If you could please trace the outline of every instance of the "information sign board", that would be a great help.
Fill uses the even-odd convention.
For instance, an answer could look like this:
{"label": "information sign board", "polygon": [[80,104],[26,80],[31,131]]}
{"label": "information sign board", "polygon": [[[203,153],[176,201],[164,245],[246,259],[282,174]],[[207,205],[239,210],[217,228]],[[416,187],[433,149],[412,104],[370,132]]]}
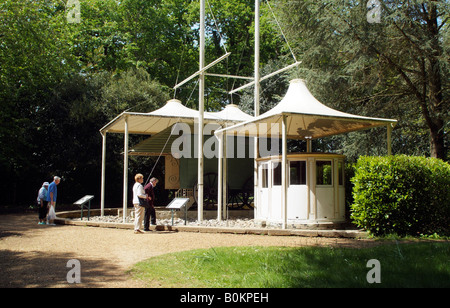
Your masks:
{"label": "information sign board", "polygon": [[73,203],[77,205],[82,205],[88,201],[89,201],[95,197],[92,195],[88,195],[84,196],[84,197],[80,199],[75,202]]}
{"label": "information sign board", "polygon": [[189,205],[190,198],[175,198],[166,208],[171,210],[172,214],[172,227],[174,223],[174,211],[179,210],[181,211],[182,208],[184,208],[185,214],[185,226],[187,222],[187,214],[188,206],[192,205],[190,203]]}
{"label": "information sign board", "polygon": [[[94,195],[87,195],[83,197],[75,202],[73,203],[80,206],[81,210],[81,221],[83,218],[83,209],[85,206],[88,210],[88,220],[90,220],[90,202],[94,197]],[[88,205],[84,205],[87,203],[88,203]]]}
{"label": "information sign board", "polygon": [[176,198],[165,208],[176,210],[180,210],[187,204],[190,199],[188,198]]}

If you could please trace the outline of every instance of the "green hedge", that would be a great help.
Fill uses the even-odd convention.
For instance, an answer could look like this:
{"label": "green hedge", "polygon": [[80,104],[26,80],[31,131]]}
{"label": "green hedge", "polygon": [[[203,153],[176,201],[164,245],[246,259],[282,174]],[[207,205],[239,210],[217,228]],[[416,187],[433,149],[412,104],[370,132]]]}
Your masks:
{"label": "green hedge", "polygon": [[427,235],[436,233],[440,235],[450,235],[450,165],[442,160],[430,158],[399,155],[400,156],[376,157],[361,157],[358,161],[355,168],[355,175],[351,180],[353,184],[353,203],[351,207],[351,219],[359,226],[376,235],[395,234],[402,235]]}

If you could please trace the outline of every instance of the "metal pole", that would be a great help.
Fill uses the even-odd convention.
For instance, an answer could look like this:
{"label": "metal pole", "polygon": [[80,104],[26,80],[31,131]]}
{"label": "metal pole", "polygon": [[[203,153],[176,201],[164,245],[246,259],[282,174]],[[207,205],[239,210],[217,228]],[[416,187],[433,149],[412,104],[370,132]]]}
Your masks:
{"label": "metal pole", "polygon": [[[259,116],[260,112],[260,0],[255,0],[255,52],[254,75],[254,81],[255,85],[254,90],[254,115],[255,117]],[[258,194],[258,167],[256,159],[258,158],[258,139],[256,136],[254,139],[254,208],[255,214],[257,210],[258,204],[257,196]]]}
{"label": "metal pole", "polygon": [[105,199],[105,179],[106,159],[106,132],[102,134],[102,162],[101,181],[101,217],[105,216],[104,215]]}
{"label": "metal pole", "polygon": [[254,75],[255,73],[254,80],[255,84],[254,91],[254,100],[255,104],[254,106],[255,112],[254,117],[259,116],[260,104],[260,0],[255,0],[255,52]]}
{"label": "metal pole", "polygon": [[222,197],[224,204],[221,215],[226,218],[227,222],[227,227],[228,225],[228,217],[227,213],[228,207],[227,205],[228,201],[227,195],[228,197],[227,186],[227,136],[226,131],[225,133],[223,133],[223,162],[223,180],[222,193]]}
{"label": "metal pole", "polygon": [[124,146],[124,160],[123,181],[123,223],[126,223],[127,210],[128,188],[128,147],[129,143],[128,120],[128,116],[125,116],[125,125]]}
{"label": "metal pole", "polygon": [[224,135],[220,133],[217,137],[219,142],[218,149],[218,195],[217,193],[218,198],[217,219],[218,221],[222,221],[223,196],[223,139]]}
{"label": "metal pole", "polygon": [[232,53],[229,52],[214,61],[192,75],[186,79],[175,86],[174,89],[176,89],[180,87],[192,79],[201,74],[204,73],[206,74],[206,70],[207,70],[212,67],[216,64],[220,62],[226,58]]}
{"label": "metal pole", "polygon": [[[261,77],[260,78],[259,80],[260,82],[270,78],[280,73],[290,69],[297,66],[301,64],[303,62],[297,62],[295,63],[290,65],[286,67],[271,73],[265,76]],[[229,92],[229,94],[233,94],[244,89],[253,85],[257,82],[253,81],[233,90]]]}
{"label": "metal pole", "polygon": [[392,142],[392,124],[388,124],[387,127],[387,152],[388,156],[391,156],[392,154],[391,144]]}
{"label": "metal pole", "polygon": [[89,203],[91,202],[89,199],[88,206],[88,222],[90,219],[90,208],[91,204]]}
{"label": "metal pole", "polygon": [[205,0],[200,0],[200,48],[199,71],[201,72],[199,76],[199,102],[198,145],[198,221],[203,221],[203,201],[204,197],[203,176],[203,133],[204,111],[205,80],[205,74],[203,70],[205,63]]}
{"label": "metal pole", "polygon": [[282,120],[282,169],[281,167],[282,173],[282,203],[283,211],[282,209],[283,221],[283,229],[287,229],[287,133],[286,120],[287,116],[283,115]]}

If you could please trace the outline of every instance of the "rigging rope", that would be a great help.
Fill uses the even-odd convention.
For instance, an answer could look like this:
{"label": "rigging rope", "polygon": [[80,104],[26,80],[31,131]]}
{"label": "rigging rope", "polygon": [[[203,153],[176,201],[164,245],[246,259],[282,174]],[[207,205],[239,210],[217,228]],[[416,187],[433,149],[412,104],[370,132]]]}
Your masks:
{"label": "rigging rope", "polygon": [[156,166],[159,161],[159,160],[167,145],[168,141],[169,141],[172,134],[173,126],[171,132],[171,133],[167,139],[164,146],[157,159],[153,166],[153,167],[144,185],[144,186],[148,184],[149,180],[150,180],[154,170]]}
{"label": "rigging rope", "polygon": [[[178,69],[175,85],[179,84],[178,83],[181,67],[181,66],[183,62],[184,54],[186,49],[186,45],[184,43],[184,39],[183,41],[183,48],[184,46],[183,51],[181,56],[180,63]],[[178,89],[175,89],[174,94],[174,99],[176,98],[177,90]]]}
{"label": "rigging rope", "polygon": [[[224,41],[219,28],[217,22],[217,21],[212,10],[212,8],[208,0],[207,1],[207,2],[209,9],[214,21],[215,26],[220,38],[220,42]],[[227,53],[229,52],[227,50],[225,44],[222,44],[226,54]]]}
{"label": "rigging rope", "polygon": [[[146,181],[145,182],[144,186],[148,184],[148,182],[151,178],[154,170],[162,155],[166,147],[169,140],[172,135],[173,130],[173,126],[172,125],[172,129],[167,139],[164,146],[157,159],[153,166],[153,167]],[[191,93],[184,106],[188,105],[187,104],[190,100],[193,94],[196,89],[199,82],[198,79],[196,83],[196,84]],[[178,117],[177,121],[180,120],[180,117]],[[178,122],[175,124],[176,125]]]}
{"label": "rigging rope", "polygon": [[277,24],[284,39],[296,63],[297,62],[298,62],[294,53],[286,37],[274,12],[269,2],[269,0],[266,0],[266,2]]}

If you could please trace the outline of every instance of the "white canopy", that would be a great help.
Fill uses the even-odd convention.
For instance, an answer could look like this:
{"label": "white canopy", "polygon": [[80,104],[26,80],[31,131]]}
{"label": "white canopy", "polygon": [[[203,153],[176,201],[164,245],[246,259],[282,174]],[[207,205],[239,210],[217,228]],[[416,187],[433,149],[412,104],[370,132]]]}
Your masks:
{"label": "white canopy", "polygon": [[254,117],[240,110],[237,105],[233,104],[228,104],[222,111],[218,112],[206,112],[205,115],[205,119],[216,120],[216,121],[221,123],[230,122],[240,122],[249,121],[254,119]]}
{"label": "white canopy", "polygon": [[[125,133],[125,118],[128,118],[128,132],[131,134],[155,134],[160,132],[176,123],[186,123],[190,124],[196,122],[199,116],[199,111],[185,107],[178,99],[171,99],[163,107],[154,111],[147,113],[124,112],[118,116],[101,129],[101,133]],[[205,124],[210,123],[216,123],[221,125],[226,124],[235,124],[253,119],[253,117],[243,112],[235,104],[229,104],[221,112],[204,112],[204,120]]]}
{"label": "white canopy", "polygon": [[[103,216],[104,205],[105,185],[106,153],[106,133],[124,133],[124,167],[123,216],[124,222],[126,217],[126,209],[128,205],[128,174],[129,134],[144,134],[153,135],[161,133],[155,137],[155,143],[150,151],[155,151],[155,145],[162,155],[162,150],[167,142],[166,136],[164,146],[161,147],[161,138],[170,131],[170,127],[177,123],[195,124],[199,118],[199,111],[194,110],[184,106],[179,100],[173,99],[167,102],[163,107],[154,111],[147,113],[124,112],[111,121],[100,130],[103,138],[102,151],[102,169],[101,212]],[[203,124],[218,124],[222,126],[233,125],[240,122],[247,121],[253,117],[243,112],[235,105],[229,105],[219,112],[205,112]],[[146,153],[149,149],[144,149]]]}
{"label": "white canopy", "polygon": [[[243,136],[266,137],[273,136],[282,140],[281,171],[281,212],[283,229],[287,227],[287,189],[288,185],[287,178],[288,171],[287,154],[287,139],[306,139],[310,151],[311,139],[319,138],[348,132],[382,126],[386,126],[388,130],[388,156],[391,152],[390,137],[392,127],[396,124],[397,120],[365,117],[341,112],[328,107],[319,102],[308,90],[303,80],[297,79],[292,81],[285,97],[271,110],[253,119],[224,129],[216,130],[215,134],[219,137],[219,165],[224,155],[222,141],[223,133]],[[219,197],[218,204],[219,212],[223,205],[223,200]],[[219,175],[219,189],[223,186],[224,180]],[[255,203],[258,208],[260,198],[255,194]],[[255,181],[258,175],[256,173]]]}
{"label": "white canopy", "polygon": [[216,133],[225,132],[239,135],[254,136],[268,136],[281,134],[281,125],[283,116],[286,116],[287,134],[287,138],[292,139],[314,139],[359,130],[367,129],[380,126],[395,125],[397,121],[390,119],[374,118],[355,115],[338,111],[328,107],[318,101],[310,92],[307,88],[304,80],[296,79],[291,81],[290,86],[284,98],[274,108],[263,114],[251,120],[217,131]]}

